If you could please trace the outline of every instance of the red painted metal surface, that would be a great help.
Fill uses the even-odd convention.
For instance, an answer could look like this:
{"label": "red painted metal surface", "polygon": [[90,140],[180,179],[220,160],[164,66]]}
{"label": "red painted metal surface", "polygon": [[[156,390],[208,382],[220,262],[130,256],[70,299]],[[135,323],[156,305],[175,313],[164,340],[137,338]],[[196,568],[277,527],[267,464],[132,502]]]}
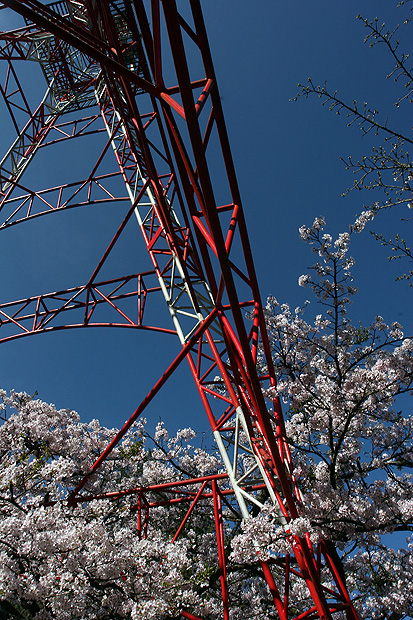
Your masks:
{"label": "red painted metal surface", "polygon": [[[229,595],[223,527],[222,497],[234,496],[244,517],[261,506],[259,492],[264,490],[278,508],[280,522],[286,525],[300,514],[300,493],[294,478],[280,403],[275,399],[270,415],[261,390],[276,384],[262,306],[237,181],[199,0],[190,0],[184,16],[173,0],[123,0],[113,3],[90,0],[46,6],[35,0],[3,0],[3,4],[24,16],[29,24],[20,30],[0,34],[0,57],[8,66],[1,90],[18,136],[15,144],[0,163],[2,229],[48,213],[115,200],[124,207],[124,219],[86,285],[0,305],[1,340],[60,329],[101,325],[151,329],[178,335],[181,345],[180,352],[68,499],[73,504],[102,497],[81,494],[86,484],[183,360],[187,361],[228,473],[175,482],[144,489],[120,489],[113,499],[124,494],[136,495],[137,535],[145,536],[152,506],[190,502],[174,541],[201,501],[212,500],[221,580],[223,618],[229,618],[231,603]],[[293,578],[305,581],[312,604],[294,620],[306,617],[327,619],[344,610],[349,619],[356,620],[356,613],[327,545],[322,541],[315,549],[308,539],[290,535],[291,553],[260,564],[280,619],[293,618],[290,583]],[[21,178],[36,151],[53,148],[58,142],[83,139],[106,130],[107,139],[86,178],[41,189],[26,188]],[[130,218],[135,213],[154,271],[97,282],[97,276]],[[17,59],[37,60],[51,81],[47,97],[35,108],[21,86],[14,63]],[[163,297],[173,324],[152,325],[145,322],[148,298]],[[250,472],[240,471],[239,451],[251,453],[254,465]],[[173,61],[174,76],[164,74],[163,58],[167,55]],[[116,164],[109,172],[101,167],[111,150]],[[283,574],[284,586],[281,592],[274,581],[274,569]],[[134,315],[122,306],[132,300],[139,305]],[[322,570],[335,585],[334,591],[323,583]],[[124,188],[114,191],[112,181],[122,178]],[[258,360],[258,343],[264,351],[265,366]],[[182,610],[181,617],[198,620],[189,610]],[[152,499],[161,489],[168,499]],[[245,322],[245,308],[249,310],[253,321]],[[74,61],[68,62],[68,51],[75,51]],[[80,317],[68,324],[69,313]],[[76,117],[65,119],[67,111]],[[83,111],[94,105],[93,113]]]}

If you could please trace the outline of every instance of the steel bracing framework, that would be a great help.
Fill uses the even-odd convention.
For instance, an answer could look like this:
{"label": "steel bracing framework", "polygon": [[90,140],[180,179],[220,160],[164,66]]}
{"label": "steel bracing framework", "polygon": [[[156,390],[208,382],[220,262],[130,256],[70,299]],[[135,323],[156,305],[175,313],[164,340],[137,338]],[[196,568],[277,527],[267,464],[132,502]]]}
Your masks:
{"label": "steel bracing framework", "polygon": [[[1,341],[47,331],[88,326],[115,326],[152,330],[178,335],[181,351],[68,499],[73,504],[98,498],[86,494],[87,478],[96,471],[183,360],[187,360],[227,473],[174,481],[146,488],[124,489],[97,497],[135,496],[139,536],[144,536],[152,506],[182,503],[188,507],[173,540],[177,538],[199,502],[212,501],[221,581],[223,618],[228,619],[231,607],[227,581],[222,502],[231,497],[244,518],[270,500],[277,508],[280,522],[286,526],[300,514],[300,492],[296,485],[279,400],[275,400],[270,414],[264,401],[263,389],[276,385],[260,296],[218,90],[199,0],[177,3],[173,0],[70,0],[45,5],[35,0],[2,0],[1,6],[23,15],[26,25],[18,30],[0,33],[0,57],[6,70],[0,88],[17,137],[0,162],[0,228],[5,228],[57,211],[116,201],[123,210],[123,220],[99,263],[92,270],[88,282],[73,288],[0,304]],[[340,612],[355,620],[357,616],[328,544],[312,545],[308,536],[289,535],[291,553],[259,562],[280,619],[329,618]],[[51,151],[57,143],[87,139],[98,136],[104,141],[86,178],[39,189],[25,186],[23,174],[38,151]],[[152,270],[102,281],[98,275],[130,218],[135,217],[152,264]],[[33,105],[20,80],[17,65],[22,61],[39,63],[45,78],[46,92],[41,102]],[[292,579],[306,582],[310,602],[306,611],[297,615],[289,595]],[[149,311],[153,304],[165,304],[171,318],[166,323]],[[180,617],[196,619],[190,610],[183,609]]]}

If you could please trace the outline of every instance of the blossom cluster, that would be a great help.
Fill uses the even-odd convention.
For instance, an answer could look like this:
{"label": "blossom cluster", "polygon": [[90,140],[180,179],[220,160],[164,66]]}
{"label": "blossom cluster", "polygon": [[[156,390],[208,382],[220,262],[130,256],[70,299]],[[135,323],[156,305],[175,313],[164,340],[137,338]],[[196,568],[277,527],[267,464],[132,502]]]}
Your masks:
{"label": "blossom cluster", "polygon": [[[177,540],[171,542],[189,507],[187,502],[166,505],[167,494],[147,490],[145,498],[157,504],[150,509],[146,533],[137,531],[136,496],[128,495],[116,500],[98,499],[68,505],[67,497],[118,431],[101,426],[96,420],[85,424],[74,411],[62,410],[22,393],[7,394],[0,390],[2,421],[0,429],[0,607],[8,609],[13,616],[37,620],[122,620],[163,620],[167,617],[180,617],[181,609],[190,609],[192,613],[215,620],[222,618],[222,598],[212,499],[200,500]],[[153,439],[146,429],[146,421],[142,419],[113,451],[96,474],[90,477],[83,494],[94,497],[123,489],[147,488],[152,485],[222,472],[222,462],[213,451],[191,445],[196,433],[186,427],[170,437],[162,421],[157,425]],[[272,603],[261,575],[256,573],[257,557],[253,556],[253,564],[228,562],[228,583],[233,619],[252,618],[264,620]],[[236,514],[224,505],[224,517],[232,516],[232,524],[226,519],[224,526],[225,537],[229,542],[236,528]]]}

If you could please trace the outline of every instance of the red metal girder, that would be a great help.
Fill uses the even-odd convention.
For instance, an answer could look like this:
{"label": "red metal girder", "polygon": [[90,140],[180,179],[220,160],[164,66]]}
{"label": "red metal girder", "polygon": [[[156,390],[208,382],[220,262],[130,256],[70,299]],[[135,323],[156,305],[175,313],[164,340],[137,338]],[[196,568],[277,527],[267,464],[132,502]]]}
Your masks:
{"label": "red metal girder", "polygon": [[[228,479],[227,473],[218,473],[192,478],[184,478],[168,482],[151,485],[144,487],[138,487],[116,491],[97,493],[86,495],[80,495],[72,500],[74,504],[78,503],[95,501],[96,500],[108,500],[115,501],[131,495],[142,495],[149,494],[154,495],[167,492],[171,492],[185,494],[185,487],[192,487],[196,485],[208,484],[214,480],[219,481],[224,481]],[[186,495],[180,498],[186,502],[192,501],[198,491],[186,491]],[[202,493],[202,499],[208,498],[212,498],[212,492]],[[223,489],[220,494],[233,494],[233,489]],[[49,500],[41,504],[47,506],[55,505],[56,501]],[[150,505],[153,507],[161,504],[157,501],[152,501]],[[138,505],[131,505],[131,510],[137,510]]]}
{"label": "red metal girder", "polygon": [[[0,325],[3,329],[7,326],[14,329],[12,333],[0,338],[0,343],[29,335],[59,330],[86,327],[118,327],[135,328],[158,331],[164,333],[174,334],[175,330],[160,326],[144,325],[143,318],[147,296],[161,291],[159,285],[148,286],[145,280],[154,279],[155,271],[149,271],[124,277],[89,284],[56,292],[39,295],[15,301],[0,304]],[[117,320],[94,320],[94,314],[97,308],[104,305],[108,306],[114,310]],[[126,300],[135,299],[133,316],[129,316],[119,305],[122,300]],[[81,317],[79,322],[66,323],[62,316],[68,312],[76,312]],[[136,315],[136,302],[140,311]],[[134,287],[129,286],[136,280]]]}
{"label": "red metal girder", "polygon": [[0,91],[2,95],[17,133],[19,133],[19,124],[16,117],[16,110],[22,112],[27,116],[31,117],[32,115],[27,99],[16,72],[11,61],[9,59],[6,74],[4,80],[4,84],[0,86]]}
{"label": "red metal girder", "polygon": [[34,35],[39,34],[39,28],[33,25],[7,32],[0,32],[0,59],[9,61],[16,60],[26,60],[30,58],[31,46]]}
{"label": "red metal girder", "polygon": [[[137,503],[137,527],[138,535],[139,539],[146,538],[147,534],[147,530],[149,515],[149,506],[147,501],[143,493],[138,492]],[[143,505],[144,515],[142,520],[142,518],[142,507]]]}
{"label": "red metal girder", "polygon": [[229,620],[229,608],[228,589],[226,569],[225,547],[223,526],[221,498],[216,480],[212,484],[214,511],[216,532],[218,552],[220,572],[223,607],[223,614],[224,620]]}
{"label": "red metal girder", "polygon": [[[242,210],[237,215],[237,222],[251,284],[255,299],[260,333],[269,370],[272,386],[276,386],[276,380],[263,312],[263,306],[261,301],[257,279],[252,256],[251,248],[248,237],[245,219]],[[241,199],[232,156],[222,108],[221,99],[217,88],[210,93],[213,101],[214,114],[219,134],[221,146],[234,204],[240,204]],[[204,21],[199,0],[191,0],[191,6],[198,37],[199,45],[206,71],[212,80],[216,83],[216,79]],[[285,428],[279,398],[274,400],[274,410],[279,426],[279,434],[285,438]],[[288,452],[288,448],[284,447]]]}
{"label": "red metal girder", "polygon": [[15,196],[11,196],[3,202],[3,214],[0,228],[5,228],[32,219],[58,211],[91,205],[114,202],[130,202],[129,198],[124,191],[120,195],[120,191],[115,194],[107,186],[107,182],[121,176],[120,170],[104,174],[92,174],[86,179],[40,190],[32,190],[17,182],[13,184],[15,189],[25,193]]}
{"label": "red metal girder", "polygon": [[204,490],[207,484],[206,480],[205,482],[203,482],[200,488],[194,498],[186,514],[174,536],[171,542],[175,542],[179,536],[191,514],[193,511],[197,502]]}
{"label": "red metal girder", "polygon": [[[96,123],[100,120],[100,114],[96,113],[82,118],[76,118],[55,123],[50,133],[50,139],[43,142],[41,149],[42,148],[59,143],[72,138],[91,135],[99,133],[105,132],[105,128],[101,126],[95,127]],[[57,132],[57,137],[53,138],[53,137]]]}

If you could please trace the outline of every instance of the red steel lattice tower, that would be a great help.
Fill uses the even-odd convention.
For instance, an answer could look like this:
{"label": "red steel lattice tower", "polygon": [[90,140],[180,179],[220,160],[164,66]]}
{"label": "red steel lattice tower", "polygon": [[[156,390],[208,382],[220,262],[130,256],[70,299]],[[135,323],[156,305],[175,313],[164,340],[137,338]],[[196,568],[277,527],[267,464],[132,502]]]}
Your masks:
{"label": "red steel lattice tower", "polygon": [[[123,204],[124,219],[86,285],[0,304],[2,341],[42,332],[88,326],[118,326],[177,334],[181,351],[68,499],[74,504],[92,499],[84,493],[87,482],[183,360],[187,360],[227,473],[170,482],[151,488],[150,501],[147,489],[123,489],[100,497],[136,494],[139,536],[144,534],[151,506],[156,506],[156,490],[173,492],[174,501],[191,502],[177,533],[177,537],[199,501],[211,498],[214,510],[221,584],[223,618],[228,619],[231,607],[227,583],[222,498],[232,496],[244,518],[262,508],[265,497],[277,507],[280,523],[286,526],[300,514],[300,495],[293,474],[280,403],[275,399],[271,414],[265,403],[262,390],[276,384],[260,297],[216,80],[199,0],[176,4],[175,0],[70,0],[44,5],[36,0],[3,0],[2,5],[24,16],[26,27],[1,34],[0,58],[8,68],[0,89],[18,136],[0,162],[0,227],[5,228],[54,211],[113,201]],[[281,619],[328,618],[344,613],[349,620],[357,617],[330,545],[290,534],[291,553],[259,562],[275,609]],[[106,135],[104,148],[96,154],[95,164],[86,178],[41,189],[28,189],[21,178],[39,148],[99,133]],[[108,280],[99,280],[99,272],[131,217],[136,217],[153,269]],[[18,60],[37,61],[47,81],[46,95],[34,109],[15,68]],[[146,302],[151,298],[163,298],[171,318],[168,324],[151,324]],[[308,609],[297,614],[289,595],[292,581],[299,580],[308,588]],[[137,316],[122,306],[132,298],[137,300]],[[114,314],[112,318],[100,319],[99,309],[104,306]],[[114,164],[109,171],[100,165],[111,153]],[[197,619],[191,610],[183,609],[180,617]],[[121,178],[123,190],[115,193],[113,182]],[[251,456],[247,471],[242,456]],[[174,68],[164,69],[165,56]],[[220,187],[225,174],[225,191]],[[244,319],[247,310],[252,321]]]}

